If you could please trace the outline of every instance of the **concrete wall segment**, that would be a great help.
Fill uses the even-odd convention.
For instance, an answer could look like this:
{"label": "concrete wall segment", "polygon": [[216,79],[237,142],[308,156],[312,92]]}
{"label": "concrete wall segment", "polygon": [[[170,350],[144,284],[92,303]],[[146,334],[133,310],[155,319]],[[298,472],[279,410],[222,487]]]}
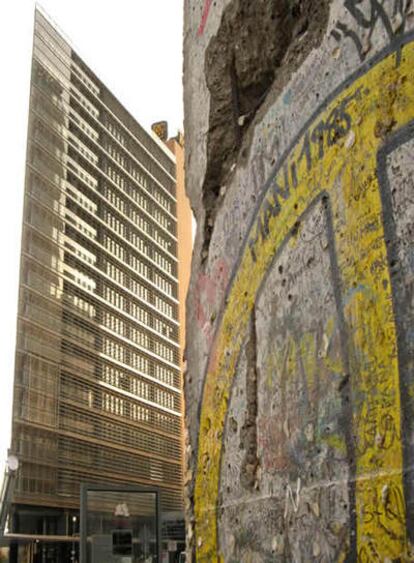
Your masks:
{"label": "concrete wall segment", "polygon": [[[411,243],[409,189],[413,186],[411,146],[414,94],[413,8],[410,2],[334,0],[328,3],[329,15],[322,27],[312,26],[311,14],[298,15],[287,45],[269,87],[245,125],[245,115],[238,115],[240,141],[216,176],[215,198],[206,200],[206,177],[214,164],[209,146],[212,83],[206,76],[205,52],[220,32],[226,9],[240,18],[237,28],[243,30],[244,4],[235,0],[223,3],[188,2],[186,6],[185,47],[185,99],[187,163],[187,188],[199,222],[189,299],[188,378],[186,384],[190,479],[187,484],[189,547],[197,561],[364,561],[409,560],[413,510],[411,402],[400,393],[409,395],[412,384],[410,269]],[[266,21],[251,31],[265,42]],[[251,354],[252,329],[255,345]]]}

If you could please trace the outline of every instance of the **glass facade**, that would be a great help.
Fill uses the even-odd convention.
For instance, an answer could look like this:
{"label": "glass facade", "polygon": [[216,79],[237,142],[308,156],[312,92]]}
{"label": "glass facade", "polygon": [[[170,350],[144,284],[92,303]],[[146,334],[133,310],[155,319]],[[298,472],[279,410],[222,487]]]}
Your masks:
{"label": "glass facade", "polygon": [[81,482],[137,484],[160,487],[162,511],[182,511],[182,405],[179,338],[176,177],[174,157],[135,122],[40,12],[36,10],[29,118],[13,415],[12,450],[21,463],[13,500],[14,531],[33,533],[18,524],[20,507],[50,507],[67,515],[78,509]]}

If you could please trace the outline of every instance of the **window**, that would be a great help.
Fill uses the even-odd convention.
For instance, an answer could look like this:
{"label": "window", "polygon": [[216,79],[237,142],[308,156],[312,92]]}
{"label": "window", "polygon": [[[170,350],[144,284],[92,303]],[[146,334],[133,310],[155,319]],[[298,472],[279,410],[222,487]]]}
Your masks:
{"label": "window", "polygon": [[74,307],[90,318],[95,318],[96,311],[94,306],[88,302],[77,295],[73,294],[65,293],[64,297],[65,301],[71,303],[73,307]]}
{"label": "window", "polygon": [[118,292],[111,287],[106,285],[104,285],[103,292],[104,298],[112,305],[118,308],[119,309],[124,310],[125,308],[125,298]]}
{"label": "window", "polygon": [[154,352],[159,356],[170,362],[174,362],[174,354],[173,350],[163,343],[162,343],[158,341],[154,341]]}
{"label": "window", "polygon": [[167,316],[173,318],[173,307],[159,296],[155,295],[154,298],[154,305],[157,309],[159,311]]}
{"label": "window", "polygon": [[155,364],[155,377],[164,383],[165,383],[171,386],[174,386],[174,372],[169,368],[168,367],[157,364]]}
{"label": "window", "polygon": [[130,415],[133,420],[144,422],[149,422],[149,409],[140,405],[135,404],[131,404],[131,408]]}
{"label": "window", "polygon": [[81,82],[86,85],[89,90],[91,90],[97,97],[99,94],[99,89],[78,67],[72,63],[71,67],[73,72],[74,72]]}
{"label": "window", "polygon": [[131,302],[130,305],[130,313],[135,319],[144,324],[148,325],[149,321],[149,317],[148,312],[135,303]]}
{"label": "window", "polygon": [[120,284],[124,286],[126,285],[126,276],[122,270],[121,270],[111,262],[110,261],[106,261],[106,272],[108,276],[109,276],[115,281]]}
{"label": "window", "polygon": [[131,388],[131,392],[138,397],[144,399],[149,400],[150,396],[150,385],[146,382],[143,381],[139,379],[133,379],[131,383],[132,383]]}
{"label": "window", "polygon": [[105,234],[104,239],[104,245],[107,250],[113,255],[123,261],[125,261],[126,255],[126,251],[124,247],[122,246],[111,237]]}
{"label": "window", "polygon": [[149,272],[148,266],[143,262],[135,255],[131,253],[129,259],[129,263],[132,269],[134,269],[137,273],[146,278],[148,278]]}
{"label": "window", "polygon": [[107,312],[104,312],[102,321],[105,326],[111,330],[122,336],[126,336],[126,323],[117,316]]}
{"label": "window", "polygon": [[94,240],[96,237],[97,231],[90,225],[79,217],[74,213],[67,208],[65,210],[65,217],[66,221],[76,228],[80,232],[85,234]]}
{"label": "window", "polygon": [[172,273],[172,265],[170,260],[165,257],[158,251],[154,249],[154,259],[157,265],[170,274]]}
{"label": "window", "polygon": [[105,218],[105,220],[108,226],[117,233],[123,237],[125,237],[126,229],[125,224],[121,221],[113,214],[108,211],[106,211]]}
{"label": "window", "polygon": [[141,372],[147,374],[149,373],[149,363],[148,359],[137,352],[131,351],[130,355],[130,359],[131,365],[132,367]]}
{"label": "window", "polygon": [[103,352],[107,355],[111,357],[120,362],[125,363],[126,350],[121,344],[107,337],[103,337]]}
{"label": "window", "polygon": [[133,278],[130,278],[130,290],[137,296],[142,299],[146,301],[148,301],[149,293],[148,289],[145,287],[140,283]]}
{"label": "window", "polygon": [[156,272],[154,272],[153,275],[153,280],[156,285],[164,292],[172,296],[173,294],[173,285],[163,277]]}
{"label": "window", "polygon": [[149,346],[149,338],[147,334],[141,329],[134,327],[130,327],[130,340],[139,345],[143,347],[148,348]]}
{"label": "window", "polygon": [[174,331],[168,324],[161,320],[157,318],[154,318],[154,329],[159,333],[166,337],[171,338],[173,335]]}
{"label": "window", "polygon": [[116,184],[123,190],[125,189],[126,183],[125,179],[124,179],[123,175],[119,174],[119,173],[115,168],[110,165],[108,165],[107,170],[107,174],[115,184]]}
{"label": "window", "polygon": [[102,374],[102,378],[103,382],[107,383],[113,386],[120,388],[121,374],[123,373],[118,369],[113,367],[106,364],[104,364],[103,367]]}
{"label": "window", "polygon": [[154,391],[154,402],[162,406],[170,409],[174,409],[174,398],[173,394],[165,390],[159,388],[155,388]]}
{"label": "window", "polygon": [[112,136],[116,138],[121,145],[125,146],[126,142],[125,143],[125,138],[122,132],[120,127],[108,119],[106,119],[106,126],[108,130],[112,135]]}
{"label": "window", "polygon": [[121,398],[105,392],[102,396],[102,406],[104,410],[112,414],[123,415],[125,408],[125,401]]}

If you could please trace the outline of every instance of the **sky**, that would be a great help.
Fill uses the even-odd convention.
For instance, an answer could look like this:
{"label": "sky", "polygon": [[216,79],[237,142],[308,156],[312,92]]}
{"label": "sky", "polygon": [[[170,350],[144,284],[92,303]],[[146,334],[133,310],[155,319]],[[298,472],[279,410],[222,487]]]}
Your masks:
{"label": "sky", "polygon": [[[70,42],[73,48],[135,118],[148,130],[154,121],[168,120],[170,135],[175,135],[178,129],[182,129],[183,114],[182,105],[182,36],[183,0],[117,0],[113,2],[101,0],[41,0],[40,5]],[[2,246],[0,290],[0,483],[10,441],[12,394],[16,332],[20,248],[30,76],[35,1],[29,0],[16,0],[2,3],[2,32],[0,36],[0,66],[1,70],[0,105],[0,132],[1,198],[0,242]]]}

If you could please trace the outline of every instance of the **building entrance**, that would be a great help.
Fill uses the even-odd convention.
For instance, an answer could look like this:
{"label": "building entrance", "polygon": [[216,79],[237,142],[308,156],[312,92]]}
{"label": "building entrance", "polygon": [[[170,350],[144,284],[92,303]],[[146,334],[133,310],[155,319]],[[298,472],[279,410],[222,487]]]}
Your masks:
{"label": "building entrance", "polygon": [[83,485],[81,493],[81,510],[80,563],[160,563],[160,513],[159,492],[155,489],[146,489],[135,487],[121,487],[90,485]]}

